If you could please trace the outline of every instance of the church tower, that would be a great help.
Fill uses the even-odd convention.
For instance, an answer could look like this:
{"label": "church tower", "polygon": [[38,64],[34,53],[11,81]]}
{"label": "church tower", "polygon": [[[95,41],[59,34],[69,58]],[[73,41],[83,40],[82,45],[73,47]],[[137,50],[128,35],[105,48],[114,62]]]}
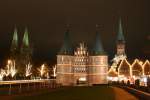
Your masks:
{"label": "church tower", "polygon": [[89,56],[89,65],[90,65],[88,69],[89,73],[87,74],[89,75],[88,80],[89,85],[98,84],[107,84],[107,78],[108,62],[108,57],[106,53],[103,48],[100,38],[100,35],[97,30],[96,35],[95,42],[93,50],[93,54]]}
{"label": "church tower", "polygon": [[68,29],[65,33],[64,40],[62,47],[60,51],[57,56],[57,78],[56,76],[57,83],[61,84],[65,86],[66,85],[73,85],[73,80],[72,65],[72,54],[73,54],[70,41],[69,35],[69,31]]}
{"label": "church tower", "polygon": [[19,49],[18,46],[18,39],[17,28],[15,27],[14,31],[13,38],[10,50],[10,59],[15,60],[18,58],[18,52],[19,54],[18,49]]}
{"label": "church tower", "polygon": [[22,43],[21,47],[20,56],[21,60],[21,64],[23,67],[24,70],[25,68],[25,66],[30,63],[31,63],[32,59],[32,49],[29,43],[29,40],[28,31],[26,27],[24,34]]}
{"label": "church tower", "polygon": [[121,19],[119,19],[119,25],[118,30],[118,34],[116,43],[117,47],[117,52],[116,56],[121,56],[121,55],[125,56],[125,41],[123,33],[122,24]]}

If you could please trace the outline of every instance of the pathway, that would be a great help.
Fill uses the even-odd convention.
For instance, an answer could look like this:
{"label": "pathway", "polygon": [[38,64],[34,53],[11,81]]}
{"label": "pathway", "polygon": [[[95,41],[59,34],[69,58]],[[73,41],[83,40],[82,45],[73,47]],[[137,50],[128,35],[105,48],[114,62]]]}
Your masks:
{"label": "pathway", "polygon": [[122,89],[117,87],[112,87],[115,93],[115,99],[118,100],[138,100],[136,97]]}

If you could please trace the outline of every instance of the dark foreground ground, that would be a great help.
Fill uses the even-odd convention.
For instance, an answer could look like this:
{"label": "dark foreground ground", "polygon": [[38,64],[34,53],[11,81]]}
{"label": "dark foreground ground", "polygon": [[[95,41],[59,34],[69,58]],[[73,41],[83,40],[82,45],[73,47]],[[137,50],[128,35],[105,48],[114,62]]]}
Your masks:
{"label": "dark foreground ground", "polygon": [[49,92],[47,92],[43,94],[38,94],[38,97],[37,95],[31,96],[24,96],[26,97],[23,96],[14,98],[17,100],[96,100],[100,99],[105,100],[114,100],[114,96],[112,88],[105,86],[96,86],[94,87],[66,87],[59,89],[55,91]]}
{"label": "dark foreground ground", "polygon": [[124,90],[120,90],[120,88],[117,88],[105,86],[101,86],[85,87],[81,87],[77,86],[79,87],[63,87],[58,89],[50,90],[43,90],[42,92],[38,93],[32,93],[32,92],[28,94],[15,95],[11,96],[7,97],[9,96],[2,97],[0,100],[2,99],[9,100],[7,99],[12,100],[136,100],[136,98],[125,91]]}

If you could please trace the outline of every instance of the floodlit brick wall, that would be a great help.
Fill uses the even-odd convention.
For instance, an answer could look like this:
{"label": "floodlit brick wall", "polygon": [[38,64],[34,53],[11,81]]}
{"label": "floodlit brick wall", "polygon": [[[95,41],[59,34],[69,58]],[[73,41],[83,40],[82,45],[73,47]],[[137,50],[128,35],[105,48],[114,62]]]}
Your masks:
{"label": "floodlit brick wall", "polygon": [[73,79],[72,81],[73,78],[72,67],[71,63],[72,65],[72,56],[64,55],[58,55],[57,58],[57,73],[56,82],[63,85],[69,85],[73,84]]}
{"label": "floodlit brick wall", "polygon": [[[79,61],[76,59],[75,58],[75,56],[63,55],[58,55],[57,58],[57,75],[56,79],[57,83],[61,84],[65,86],[76,85],[78,80],[82,78],[86,78],[86,83],[90,85],[97,84],[107,84],[107,79],[108,63],[108,56],[106,55],[91,56],[87,56],[86,59],[86,60],[79,59]],[[75,60],[76,60],[79,62],[75,62]],[[85,60],[86,62],[86,63],[84,62]]]}
{"label": "floodlit brick wall", "polygon": [[107,84],[107,77],[108,63],[108,57],[104,55],[102,56],[92,56],[90,57],[90,61],[91,63],[89,67],[89,71],[88,80],[90,85],[95,84]]}

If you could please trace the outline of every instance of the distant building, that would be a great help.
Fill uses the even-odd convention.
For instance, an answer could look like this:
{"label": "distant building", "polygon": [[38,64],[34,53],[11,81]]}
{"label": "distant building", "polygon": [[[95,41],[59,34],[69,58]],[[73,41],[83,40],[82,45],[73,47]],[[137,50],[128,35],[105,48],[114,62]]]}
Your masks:
{"label": "distant building", "polygon": [[118,77],[123,77],[121,76],[125,77],[130,78],[132,74],[131,69],[132,71],[130,63],[125,59],[123,60],[122,60],[118,67]]}
{"label": "distant building", "polygon": [[[125,51],[125,37],[124,39],[122,24],[121,19],[120,17],[118,24],[118,32],[116,42],[116,52],[115,56],[112,61],[113,61],[113,63],[111,67],[108,72],[108,76],[112,79],[114,79],[119,78],[117,77],[123,74],[127,74],[125,75],[129,74],[128,76],[130,76],[130,72],[129,73],[130,69],[130,64],[129,66],[126,60],[127,57]],[[118,67],[118,64],[122,61],[124,62],[122,62],[120,67]]]}
{"label": "distant building", "polygon": [[18,66],[18,62],[17,61],[19,60],[19,52],[18,39],[18,32],[16,27],[15,26],[13,37],[11,46],[10,50],[10,54],[9,59],[14,60],[12,61],[16,61],[15,65],[16,65],[17,68]]}
{"label": "distant building", "polygon": [[112,62],[117,64],[122,60],[126,58],[127,58],[125,51],[125,38],[124,38],[122,25],[121,18],[119,20],[118,33],[116,43],[116,52],[115,56],[113,60],[114,61]]}
{"label": "distant building", "polygon": [[142,67],[143,69],[143,75],[150,75],[150,62],[147,60],[146,60]]}
{"label": "distant building", "polygon": [[132,76],[136,77],[134,78],[139,78],[143,75],[143,71],[142,66],[143,63],[139,63],[141,62],[137,59],[135,59],[131,66],[132,72]]}
{"label": "distant building", "polygon": [[143,64],[143,62],[137,59],[134,60],[134,62],[128,62],[127,57],[125,51],[125,39],[123,34],[123,30],[122,26],[121,19],[119,19],[119,23],[117,39],[116,44],[116,53],[112,63],[111,67],[108,72],[108,80],[111,81],[123,81],[127,82],[128,80],[132,83],[133,83],[138,79],[144,82],[144,84],[146,83],[145,78],[150,76],[150,63],[147,59]]}
{"label": "distant building", "polygon": [[16,27],[14,30],[14,33],[13,38],[10,50],[10,55],[9,59],[14,60],[15,62],[16,67],[19,74],[22,73],[20,74],[24,74],[27,63],[28,64],[32,62],[32,50],[31,46],[29,42],[28,30],[26,28],[25,31],[23,38],[22,44],[21,46],[17,45],[19,44],[18,41],[18,32]]}
{"label": "distant building", "polygon": [[121,20],[120,18],[119,23],[118,34],[116,43],[117,43],[116,47],[117,45],[117,51],[116,56],[122,56],[120,55],[126,56],[125,49],[125,38],[124,38],[122,24]]}
{"label": "distant building", "polygon": [[16,28],[14,29],[14,33],[11,46],[10,51],[10,58],[13,59],[18,59],[16,58],[19,52],[18,48],[19,50],[18,43],[18,32]]}
{"label": "distant building", "polygon": [[33,50],[31,46],[29,41],[29,37],[28,34],[29,34],[27,29],[26,27],[24,34],[22,44],[20,50],[20,60],[21,66],[24,68],[21,70],[24,70],[23,73],[25,70],[26,65],[32,62],[32,55],[33,51],[31,50]]}
{"label": "distant building", "polygon": [[71,86],[79,84],[93,85],[96,84],[107,84],[107,80],[108,62],[108,57],[104,50],[103,49],[102,44],[100,40],[100,36],[98,32],[96,34],[96,41],[94,45],[94,48],[90,51],[87,46],[83,43],[81,43],[80,42],[79,47],[75,48],[74,51],[72,49],[69,38],[69,31],[65,32],[64,43],[60,51],[57,56],[57,75],[56,79],[57,83],[61,84],[65,86]]}

